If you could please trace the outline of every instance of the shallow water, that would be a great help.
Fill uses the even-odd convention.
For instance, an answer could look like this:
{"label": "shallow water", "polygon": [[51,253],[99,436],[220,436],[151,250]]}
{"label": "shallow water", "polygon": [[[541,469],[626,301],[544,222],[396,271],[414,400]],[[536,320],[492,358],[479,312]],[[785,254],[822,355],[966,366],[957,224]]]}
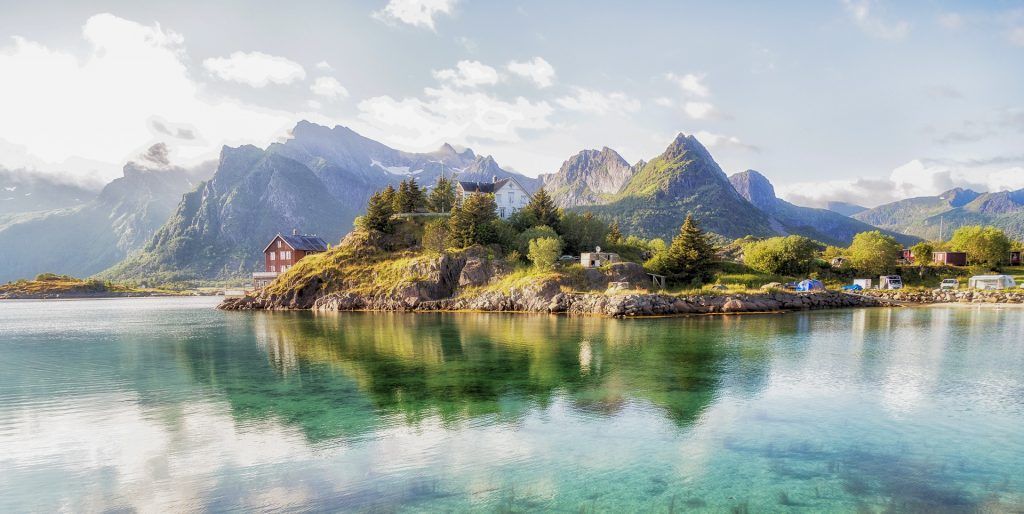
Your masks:
{"label": "shallow water", "polygon": [[220,313],[209,298],[146,299],[0,302],[0,511],[219,511],[232,510],[673,512],[1022,511],[1024,502],[1024,309],[967,307],[849,310],[795,314],[631,320],[488,314]]}

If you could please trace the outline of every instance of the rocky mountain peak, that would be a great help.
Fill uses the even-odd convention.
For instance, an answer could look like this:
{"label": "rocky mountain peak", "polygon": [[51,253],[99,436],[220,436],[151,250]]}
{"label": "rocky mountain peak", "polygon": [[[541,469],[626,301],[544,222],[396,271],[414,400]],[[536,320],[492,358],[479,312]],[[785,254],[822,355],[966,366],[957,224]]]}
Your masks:
{"label": "rocky mountain peak", "polygon": [[770,181],[762,174],[755,170],[747,170],[729,177],[729,181],[740,195],[762,210],[771,210],[775,206],[777,199],[774,188]]}
{"label": "rocky mountain peak", "polygon": [[960,207],[977,199],[982,194],[971,190],[958,187],[942,193],[939,197],[953,207]]}

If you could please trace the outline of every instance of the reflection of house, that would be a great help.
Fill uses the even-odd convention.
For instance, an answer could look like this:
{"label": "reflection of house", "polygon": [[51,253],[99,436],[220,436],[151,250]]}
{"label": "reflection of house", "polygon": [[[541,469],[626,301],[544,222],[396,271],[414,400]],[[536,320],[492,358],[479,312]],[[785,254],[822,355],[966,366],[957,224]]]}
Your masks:
{"label": "reflection of house", "polygon": [[294,229],[292,235],[276,235],[264,249],[265,271],[253,273],[253,288],[258,289],[264,287],[274,280],[279,274],[288,270],[297,262],[309,254],[327,251],[327,243],[321,238],[315,235],[301,235]]}
{"label": "reflection of house", "polygon": [[581,253],[580,261],[582,266],[585,268],[599,267],[603,265],[622,261],[617,254],[608,252],[601,252],[600,247],[597,247],[594,252],[585,252]]}
{"label": "reflection of house", "polygon": [[967,254],[964,252],[953,252],[939,251],[933,253],[933,262],[946,265],[959,266],[967,266]]}
{"label": "reflection of house", "polygon": [[461,181],[457,182],[456,191],[461,200],[468,194],[493,194],[497,208],[497,213],[500,218],[505,219],[526,206],[531,199],[530,194],[513,178],[498,179],[497,176],[492,176],[492,182],[467,182]]}

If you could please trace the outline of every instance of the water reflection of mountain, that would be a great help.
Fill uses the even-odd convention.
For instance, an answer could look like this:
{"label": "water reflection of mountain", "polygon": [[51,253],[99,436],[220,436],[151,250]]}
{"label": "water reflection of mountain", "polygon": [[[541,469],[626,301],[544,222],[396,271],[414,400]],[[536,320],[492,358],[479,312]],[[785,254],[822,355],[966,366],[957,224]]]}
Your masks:
{"label": "water reflection of mountain", "polygon": [[581,415],[614,416],[630,402],[645,402],[661,409],[677,426],[687,427],[712,403],[723,386],[747,397],[762,389],[770,371],[771,339],[800,329],[796,324],[768,318],[625,320],[512,315],[353,313],[312,316],[306,313],[263,313],[236,319],[227,341],[186,346],[192,377],[224,390],[236,417],[245,420],[273,417],[300,428],[314,442],[338,437],[357,438],[386,423],[416,423],[434,415],[448,425],[489,415],[489,422],[516,422],[532,409],[548,407],[559,396]]}

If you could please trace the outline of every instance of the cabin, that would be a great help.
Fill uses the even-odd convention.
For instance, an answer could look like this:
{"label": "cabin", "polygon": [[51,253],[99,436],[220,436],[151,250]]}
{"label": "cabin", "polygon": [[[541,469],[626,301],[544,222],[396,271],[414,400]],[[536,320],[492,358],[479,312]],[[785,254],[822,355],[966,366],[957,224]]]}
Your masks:
{"label": "cabin", "polygon": [[1017,266],[1021,265],[1021,257],[1022,251],[1010,251],[1009,254],[1009,264],[1012,266]]}
{"label": "cabin", "polygon": [[506,219],[526,206],[531,201],[532,197],[516,179],[511,177],[499,180],[496,176],[492,176],[492,182],[477,182],[459,181],[456,185],[456,191],[460,200],[465,199],[467,195],[476,194],[494,194],[496,206],[496,214],[502,219]]}
{"label": "cabin", "polygon": [[593,268],[600,267],[606,264],[621,262],[621,258],[616,253],[602,252],[600,247],[597,247],[594,252],[585,252],[581,253],[580,260],[581,266],[585,268]]}
{"label": "cabin", "polygon": [[901,256],[898,263],[901,264],[912,264],[914,261],[914,257],[911,249],[905,249],[902,249]]}
{"label": "cabin", "polygon": [[999,290],[1017,287],[1014,278],[1008,275],[978,275],[969,278],[968,287],[973,289],[992,290]]}
{"label": "cabin", "polygon": [[964,252],[958,252],[938,251],[933,253],[933,262],[940,264],[954,266],[967,266],[967,254]]}
{"label": "cabin", "polygon": [[294,229],[291,235],[277,234],[264,249],[264,272],[253,272],[253,289],[260,289],[264,287],[290,268],[301,259],[310,254],[323,252],[328,249],[327,243],[321,238],[315,235],[303,235]]}

